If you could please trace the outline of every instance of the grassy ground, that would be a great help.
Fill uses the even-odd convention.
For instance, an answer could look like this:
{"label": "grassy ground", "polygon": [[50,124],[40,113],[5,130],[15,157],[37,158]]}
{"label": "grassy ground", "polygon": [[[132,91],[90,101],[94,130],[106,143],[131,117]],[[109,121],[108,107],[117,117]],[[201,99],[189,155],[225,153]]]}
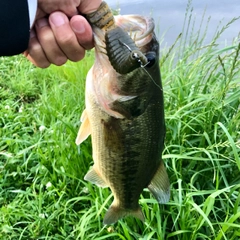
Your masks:
{"label": "grassy ground", "polygon": [[200,239],[231,240],[240,239],[240,89],[240,46],[238,38],[232,44],[221,49],[217,48],[216,41],[224,28],[218,30],[212,42],[204,45],[204,34],[192,34],[188,28],[183,31],[189,33],[189,40],[187,44],[181,38],[173,49],[162,51],[161,67],[165,98],[167,132],[165,148],[163,157],[171,180],[171,199],[168,204],[159,206],[154,198],[145,190],[140,200],[146,219],[144,224],[135,219],[129,217],[112,226],[102,227],[102,219],[112,200],[112,195],[108,189],[102,189],[82,180],[92,163],[90,138],[79,147],[74,144],[79,124],[79,118],[84,107],[84,84],[86,74],[94,60],[92,53],[88,53],[86,59],[79,63],[69,63],[61,67],[51,67],[47,70],[37,69],[21,56],[0,59],[0,210],[0,240],[35,239],[64,240],[87,239],[139,239],[144,240],[157,239],[196,240]]}

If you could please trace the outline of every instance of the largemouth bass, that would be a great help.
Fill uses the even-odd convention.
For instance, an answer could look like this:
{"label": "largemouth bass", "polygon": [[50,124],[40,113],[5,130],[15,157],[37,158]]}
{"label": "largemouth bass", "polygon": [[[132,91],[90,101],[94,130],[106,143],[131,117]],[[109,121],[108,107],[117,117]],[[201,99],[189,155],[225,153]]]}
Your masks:
{"label": "largemouth bass", "polygon": [[88,73],[86,83],[86,107],[81,116],[81,124],[76,141],[80,145],[91,133],[94,165],[86,175],[84,179],[89,181],[101,187],[110,187],[115,199],[104,217],[104,224],[111,224],[117,222],[120,218],[131,215],[144,221],[144,216],[138,202],[141,193],[146,186],[160,203],[165,203],[169,200],[170,194],[168,176],[161,157],[164,145],[165,129],[163,95],[159,65],[159,45],[154,33],[154,24],[153,19],[137,15],[113,16],[107,5],[104,1],[97,11],[86,16],[93,28],[95,45],[95,63]]}

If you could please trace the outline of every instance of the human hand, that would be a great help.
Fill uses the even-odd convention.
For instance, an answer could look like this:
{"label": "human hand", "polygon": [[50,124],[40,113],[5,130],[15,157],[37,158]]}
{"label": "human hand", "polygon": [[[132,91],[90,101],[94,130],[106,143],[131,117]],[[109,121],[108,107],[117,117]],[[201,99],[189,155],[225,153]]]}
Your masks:
{"label": "human hand", "polygon": [[71,17],[79,13],[77,9],[80,4],[81,0],[38,0],[37,18],[41,18],[44,14],[50,14],[55,11],[61,11],[65,13],[68,17]]}
{"label": "human hand", "polygon": [[[28,49],[23,54],[34,64],[39,67],[44,68],[48,67],[51,63],[59,66],[65,63],[68,59],[72,61],[77,61],[82,60],[85,54],[85,50],[93,48],[92,29],[86,19],[80,15],[75,15],[72,10],[68,10],[68,13],[57,11],[52,13],[47,17],[42,9],[38,8],[37,19],[34,26],[35,26],[31,31],[31,36]],[[79,0],[80,3],[76,10],[82,13],[89,13],[96,10],[99,6],[102,0]],[[66,14],[70,15],[71,11],[74,16],[69,20]],[[71,0],[71,2],[79,2],[76,0]],[[66,1],[60,0],[60,2],[65,2]],[[43,2],[44,0],[40,0],[38,1]],[[45,0],[47,1],[52,2],[51,0]]]}
{"label": "human hand", "polygon": [[94,11],[99,7],[102,0],[38,0],[37,18],[40,18],[44,16],[44,14],[50,14],[55,11],[61,11],[65,13],[68,17],[71,17],[78,14],[78,12],[83,13],[81,14],[86,14]]}
{"label": "human hand", "polygon": [[45,68],[51,65],[49,64],[54,64],[59,66],[65,63],[68,59],[72,61],[77,61],[82,60],[85,54],[85,50],[93,47],[92,32],[91,28],[89,24],[85,18],[79,15],[74,16],[70,21],[64,13],[60,12],[55,12],[50,14],[49,18],[42,18],[37,20],[35,24],[35,28],[31,30],[31,34],[28,48],[23,54],[35,65],[39,67]]}

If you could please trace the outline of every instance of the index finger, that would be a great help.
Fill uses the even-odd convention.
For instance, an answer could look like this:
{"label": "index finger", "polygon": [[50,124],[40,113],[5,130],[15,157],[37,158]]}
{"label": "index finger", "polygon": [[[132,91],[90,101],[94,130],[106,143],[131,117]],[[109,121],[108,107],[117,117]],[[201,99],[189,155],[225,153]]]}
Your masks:
{"label": "index finger", "polygon": [[73,17],[72,17],[70,21],[70,24],[78,40],[79,44],[85,48],[86,50],[90,49],[94,47],[93,40],[93,36],[91,27],[87,21],[83,16],[77,15]]}
{"label": "index finger", "polygon": [[93,1],[86,0],[82,0],[78,8],[79,12],[83,14],[88,14],[97,10],[100,5],[102,1],[103,0],[91,0]]}

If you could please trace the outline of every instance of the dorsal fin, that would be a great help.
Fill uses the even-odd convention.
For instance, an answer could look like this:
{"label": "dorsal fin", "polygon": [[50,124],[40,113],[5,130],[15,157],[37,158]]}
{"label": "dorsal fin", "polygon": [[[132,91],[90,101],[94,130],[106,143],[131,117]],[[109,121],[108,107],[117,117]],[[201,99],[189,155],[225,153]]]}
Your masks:
{"label": "dorsal fin", "polygon": [[169,180],[163,161],[161,161],[160,165],[151,182],[148,187],[148,188],[150,191],[154,196],[159,203],[165,203],[169,201],[170,197],[170,185]]}

